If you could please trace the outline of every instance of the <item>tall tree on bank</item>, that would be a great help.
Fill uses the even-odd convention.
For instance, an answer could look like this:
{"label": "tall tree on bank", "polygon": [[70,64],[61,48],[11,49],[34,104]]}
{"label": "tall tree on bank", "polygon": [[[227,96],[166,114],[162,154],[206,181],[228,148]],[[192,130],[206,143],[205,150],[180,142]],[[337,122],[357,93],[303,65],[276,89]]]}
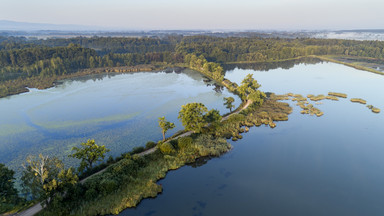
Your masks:
{"label": "tall tree on bank", "polygon": [[267,96],[265,94],[257,89],[261,87],[261,85],[254,79],[252,74],[248,74],[243,80],[237,90],[241,96],[241,97],[243,101],[250,100],[254,102],[256,103],[254,104],[260,105],[263,103],[263,99]]}
{"label": "tall tree on bank", "polygon": [[69,188],[77,183],[78,179],[77,175],[73,172],[72,168],[66,169],[64,168],[64,164],[60,160],[54,157],[43,156],[41,153],[38,158],[32,156],[28,156],[26,164],[23,164],[24,169],[23,174],[21,179],[23,182],[23,192],[27,194],[29,193],[35,198],[39,200],[43,201],[43,205],[49,206],[53,203],[57,203],[61,201],[67,192]]}
{"label": "tall tree on bank", "polygon": [[167,121],[166,120],[164,116],[163,117],[159,117],[159,125],[162,130],[163,140],[164,142],[165,138],[165,135],[167,131],[172,129],[175,128],[175,124]]}
{"label": "tall tree on bank", "polygon": [[[19,199],[17,191],[14,186],[14,179],[15,181],[14,175],[14,171],[9,169],[3,164],[0,163],[0,206],[1,208],[1,203],[8,204],[15,204]],[[1,209],[0,207],[0,211],[1,213]]]}
{"label": "tall tree on bank", "polygon": [[210,109],[204,116],[204,118],[205,122],[210,124],[211,128],[215,129],[219,126],[222,119],[222,117],[217,109]]}
{"label": "tall tree on bank", "polygon": [[234,99],[233,97],[224,97],[224,102],[225,100],[224,105],[227,106],[225,107],[231,111],[229,112],[232,112],[232,108],[235,108],[235,105],[233,105]]}
{"label": "tall tree on bank", "polygon": [[204,117],[204,113],[208,111],[204,104],[200,103],[189,103],[185,105],[182,105],[182,109],[179,111],[179,115],[178,117],[181,121],[186,130],[190,130],[196,133],[200,133],[202,129],[206,124],[205,118]]}
{"label": "tall tree on bank", "polygon": [[81,163],[79,169],[80,173],[86,169],[92,169],[94,163],[98,161],[102,161],[104,158],[106,153],[110,151],[111,150],[107,149],[104,145],[100,146],[96,144],[94,140],[89,140],[85,143],[81,143],[81,148],[75,147],[71,148],[73,149],[71,150],[76,152],[68,156],[71,157],[76,158],[81,160]]}

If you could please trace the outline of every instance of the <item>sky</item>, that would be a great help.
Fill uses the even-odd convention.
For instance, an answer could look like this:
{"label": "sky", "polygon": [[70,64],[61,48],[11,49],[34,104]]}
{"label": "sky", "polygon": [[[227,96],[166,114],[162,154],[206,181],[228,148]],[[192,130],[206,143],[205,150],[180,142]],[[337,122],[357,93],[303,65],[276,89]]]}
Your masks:
{"label": "sky", "polygon": [[87,25],[127,30],[150,29],[162,30],[177,29],[244,30],[314,30],[361,29],[384,29],[384,0],[378,0],[187,0],[64,0],[0,0],[0,20],[8,20],[24,22]]}

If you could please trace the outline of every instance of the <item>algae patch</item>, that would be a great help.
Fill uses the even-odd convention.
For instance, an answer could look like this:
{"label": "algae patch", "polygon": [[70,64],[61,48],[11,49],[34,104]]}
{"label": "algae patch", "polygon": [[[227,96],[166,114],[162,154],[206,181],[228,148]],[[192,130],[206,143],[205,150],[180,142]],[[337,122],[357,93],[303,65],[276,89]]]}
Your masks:
{"label": "algae patch", "polygon": [[119,122],[128,120],[133,118],[139,115],[141,113],[137,112],[136,113],[132,113],[124,115],[117,115],[109,116],[102,118],[98,118],[85,120],[77,121],[72,121],[52,122],[48,122],[40,124],[36,124],[36,125],[49,129],[58,129],[76,127],[82,127],[86,125],[94,125],[103,123],[108,122]]}

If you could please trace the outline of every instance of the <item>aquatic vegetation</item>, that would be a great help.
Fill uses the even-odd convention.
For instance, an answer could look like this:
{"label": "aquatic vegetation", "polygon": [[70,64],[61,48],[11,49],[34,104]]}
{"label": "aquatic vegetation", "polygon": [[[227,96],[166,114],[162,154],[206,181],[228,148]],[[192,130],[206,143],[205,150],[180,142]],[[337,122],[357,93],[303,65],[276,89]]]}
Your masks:
{"label": "aquatic vegetation", "polygon": [[276,123],[275,123],[271,121],[270,120],[269,125],[271,128],[275,128],[276,127]]}
{"label": "aquatic vegetation", "polygon": [[135,112],[133,113],[112,115],[100,118],[95,118],[82,120],[78,120],[74,121],[75,120],[65,121],[54,121],[38,122],[36,125],[43,127],[47,129],[61,129],[79,127],[84,127],[88,125],[92,125],[115,122],[116,123],[126,121],[132,119],[140,114],[140,112]]}
{"label": "aquatic vegetation", "polygon": [[316,115],[318,117],[322,116],[324,113],[319,109],[315,107],[311,104],[308,104],[306,107],[305,104],[302,108],[304,109],[299,113],[303,114]]}
{"label": "aquatic vegetation", "polygon": [[299,101],[297,102],[303,101],[307,101],[307,98],[302,96],[301,94],[294,94],[293,96],[293,93],[291,97],[293,98],[290,100],[295,101]]}
{"label": "aquatic vegetation", "polygon": [[328,95],[327,97],[326,95],[326,99],[331,100],[338,101],[339,100],[338,97],[334,96],[332,96]]}
{"label": "aquatic vegetation", "polygon": [[[298,100],[291,100],[293,101],[297,101],[296,105],[300,107],[302,110],[299,112],[302,114],[317,115],[315,116],[319,117],[325,114],[319,109],[315,107],[307,101],[301,99],[302,96],[298,94],[294,94],[290,93],[288,94],[292,95],[296,98],[301,98]],[[308,94],[307,97],[316,100],[319,98],[327,98],[323,95],[320,95],[316,96],[311,94]],[[279,95],[271,94],[270,97],[271,98],[275,100],[281,98],[281,96]],[[276,118],[276,116],[274,116],[274,120],[284,120],[282,119]],[[272,128],[276,126],[277,125],[271,124],[269,124]],[[316,102],[317,104],[320,102]]]}
{"label": "aquatic vegetation", "polygon": [[376,113],[380,113],[380,109],[375,107],[373,109],[372,107],[372,112]]}
{"label": "aquatic vegetation", "polygon": [[331,96],[339,97],[343,98],[347,98],[347,94],[334,92],[328,92],[328,95]]}
{"label": "aquatic vegetation", "polygon": [[217,137],[224,137],[228,139],[235,141],[242,138],[242,136],[240,133],[248,132],[250,127],[254,126],[267,125],[272,128],[276,127],[275,121],[288,121],[288,115],[292,112],[292,108],[286,103],[277,101],[274,94],[270,94],[269,98],[265,99],[264,103],[260,106],[251,106],[237,114],[232,115],[221,123],[212,134]]}
{"label": "aquatic vegetation", "polygon": [[367,105],[367,109],[368,108],[374,113],[380,113],[381,110],[379,108],[375,107],[372,105]]}
{"label": "aquatic vegetation", "polygon": [[[327,98],[323,95],[316,95],[318,96],[313,95],[309,95],[307,96],[310,100],[315,101],[325,100],[323,99]],[[308,97],[309,96],[311,97]]]}
{"label": "aquatic vegetation", "polygon": [[290,97],[294,96],[293,95],[292,93],[291,96],[289,95],[290,93],[282,95],[277,95],[273,93],[265,93],[269,96],[268,97],[275,99],[273,100],[290,100]]}
{"label": "aquatic vegetation", "polygon": [[353,98],[349,100],[352,102],[357,103],[366,104],[366,100],[359,98]]}
{"label": "aquatic vegetation", "polygon": [[311,94],[308,94],[307,97],[308,98],[313,101],[320,101],[325,99],[338,101],[338,98],[335,96],[330,96],[332,95],[325,96],[321,94],[316,96]]}
{"label": "aquatic vegetation", "polygon": [[305,104],[307,103],[304,102],[298,102],[296,105],[301,107],[303,109],[307,106]]}

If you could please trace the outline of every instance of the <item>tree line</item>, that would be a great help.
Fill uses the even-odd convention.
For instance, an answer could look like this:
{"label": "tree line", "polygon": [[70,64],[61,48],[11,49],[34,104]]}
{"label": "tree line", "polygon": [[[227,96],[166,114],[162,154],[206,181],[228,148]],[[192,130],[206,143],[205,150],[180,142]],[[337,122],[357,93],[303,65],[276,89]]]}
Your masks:
{"label": "tree line", "polygon": [[[0,85],[6,81],[21,78],[35,77],[46,78],[65,74],[74,73],[81,69],[90,68],[125,66],[133,66],[141,64],[165,63],[170,64],[185,63],[189,66],[202,68],[207,71],[213,72],[216,76],[223,72],[217,64],[232,62],[270,62],[314,55],[342,55],[382,59],[384,55],[384,42],[376,41],[362,41],[327,39],[315,39],[307,38],[295,39],[261,38],[256,37],[242,38],[229,37],[225,38],[206,36],[171,36],[164,38],[130,38],[96,37],[87,38],[83,37],[64,39],[33,40],[24,38],[12,37],[0,37]],[[208,62],[203,62],[195,58],[204,59]]]}
{"label": "tree line", "polygon": [[282,60],[311,55],[346,55],[362,57],[380,58],[384,58],[384,42],[380,41],[361,41],[334,39],[317,39],[309,38],[291,39],[269,38],[225,38],[202,36],[196,36],[192,37],[184,37],[182,41],[177,44],[176,51],[183,53],[194,53],[197,55],[204,55],[208,61],[218,62],[221,63],[247,61],[257,61],[261,62],[270,61]]}

